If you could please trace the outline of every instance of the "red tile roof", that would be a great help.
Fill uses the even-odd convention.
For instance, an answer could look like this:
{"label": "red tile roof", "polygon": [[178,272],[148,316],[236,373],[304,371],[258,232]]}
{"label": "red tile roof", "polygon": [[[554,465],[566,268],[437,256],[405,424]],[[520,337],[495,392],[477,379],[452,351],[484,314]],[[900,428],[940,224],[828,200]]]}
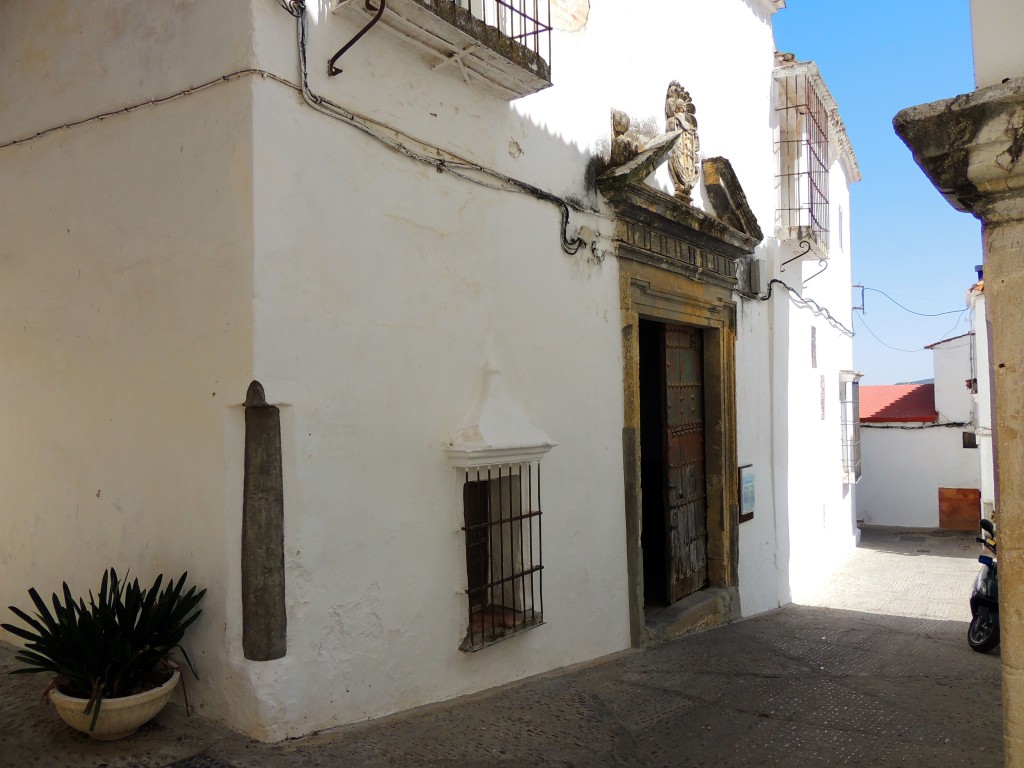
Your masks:
{"label": "red tile roof", "polygon": [[938,415],[935,409],[934,384],[924,384],[860,386],[860,422],[933,422],[937,420]]}

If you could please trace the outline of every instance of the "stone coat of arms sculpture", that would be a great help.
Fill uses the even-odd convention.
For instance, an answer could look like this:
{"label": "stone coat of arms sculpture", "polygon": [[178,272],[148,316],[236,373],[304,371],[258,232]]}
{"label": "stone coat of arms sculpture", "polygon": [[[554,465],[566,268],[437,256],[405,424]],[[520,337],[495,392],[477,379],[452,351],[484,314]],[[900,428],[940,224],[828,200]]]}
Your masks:
{"label": "stone coat of arms sculpture", "polygon": [[690,95],[675,79],[669,84],[666,96],[665,110],[666,118],[666,133],[677,131],[682,132],[668,160],[669,172],[675,187],[675,197],[688,205],[692,200],[692,191],[698,181],[700,164],[699,158],[700,150],[695,113],[695,108]]}

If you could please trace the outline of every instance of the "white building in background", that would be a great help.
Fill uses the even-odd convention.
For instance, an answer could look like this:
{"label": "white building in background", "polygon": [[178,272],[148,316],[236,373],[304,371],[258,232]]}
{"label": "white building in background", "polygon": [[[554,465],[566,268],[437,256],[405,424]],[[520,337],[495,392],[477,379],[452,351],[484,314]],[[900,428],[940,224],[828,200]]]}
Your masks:
{"label": "white building in background", "polygon": [[[849,185],[860,176],[834,102],[815,67],[774,51],[771,19],[783,0],[656,0],[637,8],[614,0],[540,2],[541,18],[490,3],[388,0],[376,25],[363,2],[135,3],[98,8],[68,3],[11,5],[1,30],[0,265],[1,410],[1,605],[23,603],[27,587],[88,589],[109,564],[147,576],[184,571],[208,589],[203,616],[186,642],[203,675],[189,690],[204,712],[260,739],[279,739],[437,701],[782,605],[840,561],[856,542],[852,493],[860,469],[850,323]],[[611,136],[613,108],[630,118]]]}
{"label": "white building in background", "polygon": [[857,516],[868,524],[929,528],[976,530],[981,510],[983,475],[978,449],[981,443],[976,397],[972,391],[978,367],[980,346],[974,332],[928,345],[933,355],[934,383],[866,386],[861,388],[861,436],[864,470],[857,497]]}

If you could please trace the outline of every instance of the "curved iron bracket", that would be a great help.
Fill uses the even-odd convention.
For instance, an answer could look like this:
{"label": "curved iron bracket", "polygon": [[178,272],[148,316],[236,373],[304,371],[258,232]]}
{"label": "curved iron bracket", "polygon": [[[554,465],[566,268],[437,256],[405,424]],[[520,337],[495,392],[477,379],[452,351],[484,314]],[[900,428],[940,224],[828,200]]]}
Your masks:
{"label": "curved iron bracket", "polygon": [[332,77],[342,73],[343,70],[335,66],[338,60],[366,34],[382,17],[386,8],[386,0],[379,0],[379,8],[375,8],[370,0],[365,0],[365,9],[375,13],[374,17],[348,42],[340,49],[335,54],[328,62],[328,76]]}
{"label": "curved iron bracket", "polygon": [[813,279],[823,273],[829,266],[829,262],[825,259],[820,259],[819,264],[822,268],[802,282],[804,286]]}
{"label": "curved iron bracket", "polygon": [[811,245],[809,241],[805,240],[801,240],[799,244],[804,250],[795,256],[783,262],[780,266],[780,272],[784,271],[785,266],[796,260],[801,259],[811,253]]}

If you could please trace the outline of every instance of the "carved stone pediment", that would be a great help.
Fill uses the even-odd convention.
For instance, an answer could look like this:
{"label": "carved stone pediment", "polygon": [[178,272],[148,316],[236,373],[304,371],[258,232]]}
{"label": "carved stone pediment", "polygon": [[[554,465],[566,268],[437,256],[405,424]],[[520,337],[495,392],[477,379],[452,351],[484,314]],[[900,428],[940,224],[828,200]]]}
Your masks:
{"label": "carved stone pediment", "polygon": [[[761,240],[736,229],[728,224],[636,179],[645,178],[656,166],[656,162],[652,169],[637,170],[633,176],[624,167],[608,172],[598,179],[598,187],[613,209],[616,219],[614,236],[617,256],[652,265],[687,276],[696,281],[715,284],[732,289],[738,286],[737,259],[752,252]],[[643,163],[642,156],[632,162]]]}
{"label": "carved stone pediment", "polygon": [[[723,158],[713,158],[700,163],[695,109],[688,93],[676,80],[669,85],[665,108],[667,132],[640,144],[630,134],[630,120],[623,112],[612,112],[612,166],[598,177],[597,186],[614,210],[616,220],[614,237],[617,256],[652,265],[685,275],[698,282],[712,283],[731,289],[738,287],[737,262],[740,257],[750,254],[764,237],[730,163]],[[691,193],[702,172],[705,176],[705,186],[717,217],[691,206]],[[674,196],[647,185],[646,180],[666,161],[675,187]]]}
{"label": "carved stone pediment", "polygon": [[763,237],[763,233],[749,205],[745,194],[729,161],[722,156],[703,160],[702,168],[705,190],[718,218],[735,229],[761,241]]}

